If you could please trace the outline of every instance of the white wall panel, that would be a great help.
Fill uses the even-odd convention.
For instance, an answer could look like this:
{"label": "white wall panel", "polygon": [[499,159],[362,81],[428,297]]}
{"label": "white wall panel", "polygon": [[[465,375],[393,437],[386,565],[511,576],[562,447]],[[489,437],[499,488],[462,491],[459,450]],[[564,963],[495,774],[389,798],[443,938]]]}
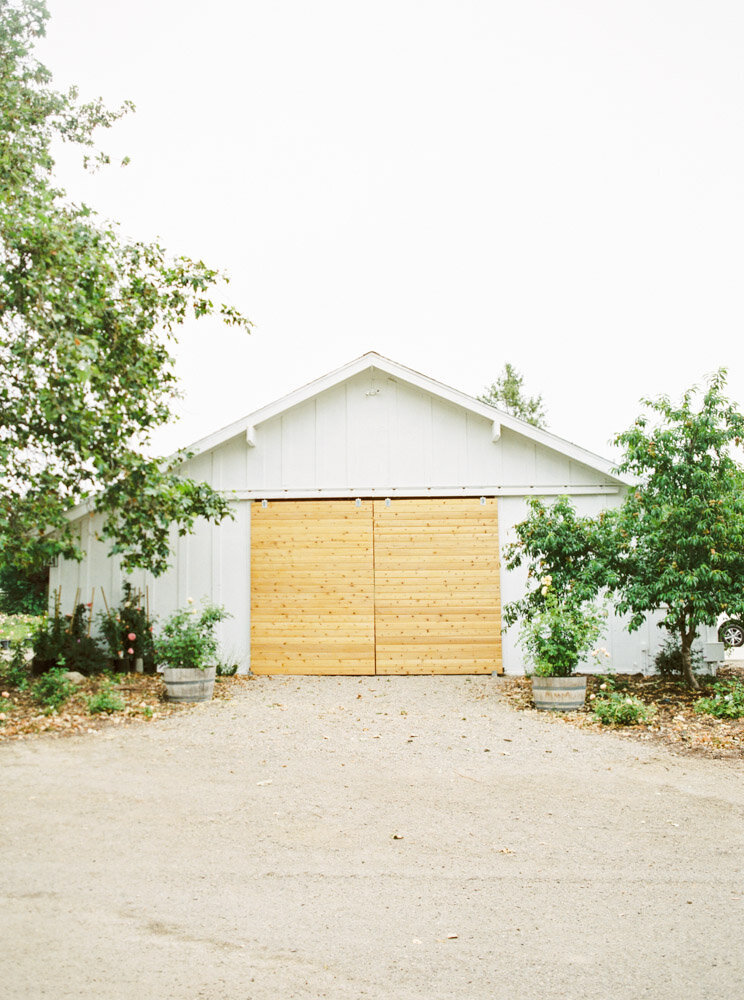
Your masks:
{"label": "white wall panel", "polygon": [[342,384],[331,389],[317,397],[315,414],[317,443],[315,451],[317,467],[315,482],[326,485],[331,489],[341,487],[349,481],[348,458],[348,422],[346,418],[346,385]]}
{"label": "white wall panel", "polygon": [[295,483],[302,483],[302,488],[313,489],[316,485],[316,443],[317,439],[316,416],[316,405],[314,399],[295,407],[289,414],[280,418],[282,425],[282,444],[281,487],[293,489]]}

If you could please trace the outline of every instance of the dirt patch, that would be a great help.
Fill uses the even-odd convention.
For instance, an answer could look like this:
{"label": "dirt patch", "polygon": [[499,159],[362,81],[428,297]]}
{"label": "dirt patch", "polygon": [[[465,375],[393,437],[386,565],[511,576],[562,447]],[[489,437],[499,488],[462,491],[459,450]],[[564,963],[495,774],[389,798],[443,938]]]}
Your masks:
{"label": "dirt patch", "polygon": [[[112,677],[100,676],[90,677],[75,685],[75,690],[58,710],[45,709],[34,692],[32,680],[25,681],[22,687],[15,686],[9,680],[0,681],[0,741],[25,739],[40,734],[66,735],[93,734],[112,727],[117,727],[137,722],[146,723],[193,710],[194,706],[175,704],[165,701],[164,684],[160,676],[131,673]],[[251,680],[246,677],[235,676],[217,678],[214,697],[218,700],[228,699]],[[109,713],[89,711],[89,702],[106,689],[116,696],[124,706],[120,709]]]}
{"label": "dirt patch", "polygon": [[636,698],[654,709],[653,719],[646,724],[627,726],[608,726],[596,720],[592,712],[593,701],[602,696],[604,680],[590,675],[587,679],[587,699],[585,707],[581,711],[561,713],[536,712],[532,699],[531,679],[524,677],[504,677],[502,683],[502,692],[508,703],[521,711],[531,712],[557,722],[600,733],[612,732],[628,739],[665,745],[677,752],[692,754],[718,759],[733,758],[744,759],[744,719],[720,719],[694,710],[694,704],[702,696],[712,694],[711,683],[704,684],[700,692],[691,692],[680,683],[660,677],[638,675],[620,675],[613,680],[616,690]]}

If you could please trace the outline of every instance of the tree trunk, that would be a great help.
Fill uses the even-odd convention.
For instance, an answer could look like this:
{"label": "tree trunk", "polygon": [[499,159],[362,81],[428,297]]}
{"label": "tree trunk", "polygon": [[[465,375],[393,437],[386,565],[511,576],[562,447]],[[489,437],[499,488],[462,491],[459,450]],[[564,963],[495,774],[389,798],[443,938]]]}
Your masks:
{"label": "tree trunk", "polygon": [[685,682],[690,689],[695,690],[700,690],[698,682],[694,675],[692,668],[691,650],[692,644],[696,634],[694,628],[686,632],[683,627],[680,631],[683,675]]}

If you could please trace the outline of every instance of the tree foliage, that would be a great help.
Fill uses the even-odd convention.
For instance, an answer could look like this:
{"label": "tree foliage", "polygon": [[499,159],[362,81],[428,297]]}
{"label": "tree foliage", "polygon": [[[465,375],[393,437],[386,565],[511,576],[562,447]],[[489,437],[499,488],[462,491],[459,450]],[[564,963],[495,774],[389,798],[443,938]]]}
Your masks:
{"label": "tree foliage", "polygon": [[638,627],[650,611],[662,611],[664,628],[681,639],[684,678],[690,686],[697,687],[691,663],[691,647],[701,625],[713,626],[722,612],[739,615],[744,607],[744,471],[734,455],[744,439],[744,417],[723,395],[727,375],[723,369],[712,376],[703,394],[693,386],[676,405],[666,397],[643,401],[656,421],[640,415],[634,425],[615,439],[626,451],[620,470],[637,478],[638,486],[630,490],[617,518],[617,608],[631,615],[631,627]]}
{"label": "tree foliage", "polygon": [[529,397],[524,394],[523,387],[523,377],[508,361],[504,366],[502,374],[477,398],[482,402],[495,406],[524,421],[538,427],[545,428],[546,419],[541,396]]}
{"label": "tree foliage", "polygon": [[617,613],[629,615],[629,630],[638,629],[650,613],[661,613],[661,623],[681,644],[683,673],[689,686],[697,688],[692,661],[692,645],[702,625],[714,626],[721,614],[740,615],[744,610],[744,470],[735,455],[744,440],[744,418],[723,394],[727,374],[722,369],[711,378],[704,392],[692,387],[676,405],[666,397],[642,401],[651,414],[640,416],[629,430],[617,436],[616,443],[626,451],[619,470],[635,479],[621,507],[591,518],[578,516],[569,499],[561,498],[549,509],[536,499],[531,501],[529,518],[516,526],[517,540],[505,549],[508,569],[527,563],[530,583],[524,598],[505,607],[505,624],[535,615],[543,608],[539,576],[551,574],[556,594],[571,593],[587,601],[603,590],[613,594]]}
{"label": "tree foliage", "polygon": [[0,563],[0,612],[8,614],[19,614],[38,615],[44,613],[47,608],[48,569],[44,567],[30,567],[20,568],[8,563]]}
{"label": "tree foliage", "polygon": [[105,222],[86,205],[73,202],[54,180],[54,145],[62,140],[82,148],[86,164],[104,165],[109,158],[95,149],[94,133],[113,124],[131,105],[109,112],[100,100],[81,104],[74,89],[62,94],[53,88],[49,71],[34,57],[34,45],[44,33],[48,14],[44,0],[0,0],[0,361],[3,371],[0,395],[0,537],[5,561],[36,566],[59,551],[68,556],[78,555],[66,512],[94,494],[97,508],[107,514],[105,533],[128,569],[141,565],[159,574],[167,567],[169,526],[174,522],[186,532],[198,516],[219,520],[229,513],[225,499],[206,486],[178,476],[179,461],[156,460],[146,455],[153,430],[170,419],[177,390],[170,348],[176,328],[189,318],[218,313],[228,323],[248,328],[251,324],[236,310],[210,298],[223,276],[200,261],[168,256],[160,245],[125,239],[115,224]]}
{"label": "tree foliage", "polygon": [[560,497],[550,508],[537,498],[529,498],[529,517],[515,526],[516,540],[505,547],[506,569],[513,570],[523,565],[527,566],[528,585],[523,598],[505,605],[503,612],[505,626],[512,626],[519,618],[530,619],[543,610],[545,603],[542,580],[546,576],[550,576],[552,592],[560,603],[568,600],[580,604],[593,601],[611,582],[611,559],[614,543],[613,512],[603,512],[596,518],[578,515],[568,497]]}

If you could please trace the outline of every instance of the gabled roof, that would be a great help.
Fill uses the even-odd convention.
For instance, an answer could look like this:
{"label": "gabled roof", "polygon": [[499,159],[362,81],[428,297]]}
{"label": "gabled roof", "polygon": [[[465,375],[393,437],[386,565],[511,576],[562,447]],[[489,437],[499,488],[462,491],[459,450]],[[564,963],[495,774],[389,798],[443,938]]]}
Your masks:
{"label": "gabled roof", "polygon": [[255,428],[269,420],[337,385],[368,370],[380,371],[493,422],[493,439],[498,440],[502,428],[506,428],[602,473],[620,483],[624,482],[613,463],[556,435],[532,425],[475,398],[374,352],[370,351],[341,367],[305,385],[194,443],[184,450],[194,456],[207,452],[239,435],[245,435],[250,444],[255,444]]}

